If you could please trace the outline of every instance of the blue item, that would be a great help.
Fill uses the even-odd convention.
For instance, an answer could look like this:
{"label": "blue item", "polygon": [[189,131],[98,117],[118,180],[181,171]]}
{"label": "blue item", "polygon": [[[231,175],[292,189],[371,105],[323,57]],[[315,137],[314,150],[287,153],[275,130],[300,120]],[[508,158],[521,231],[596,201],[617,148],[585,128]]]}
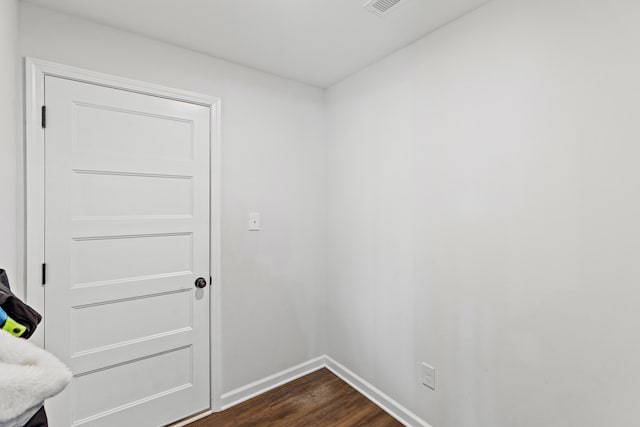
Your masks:
{"label": "blue item", "polygon": [[8,332],[16,337],[20,337],[27,332],[27,328],[23,325],[15,321],[15,320],[8,316],[6,312],[0,307],[0,329],[4,330],[4,331]]}

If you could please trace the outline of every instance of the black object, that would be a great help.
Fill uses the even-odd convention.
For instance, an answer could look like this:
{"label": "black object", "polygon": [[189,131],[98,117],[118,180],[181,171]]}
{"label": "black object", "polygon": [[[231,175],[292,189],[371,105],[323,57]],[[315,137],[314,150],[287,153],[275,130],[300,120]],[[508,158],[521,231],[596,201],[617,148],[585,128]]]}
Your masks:
{"label": "black object", "polygon": [[0,269],[0,305],[5,312],[14,320],[27,328],[26,332],[20,337],[26,339],[31,336],[42,319],[41,315],[14,295],[10,287],[8,277],[5,270]]}
{"label": "black object", "polygon": [[206,287],[207,286],[207,282],[205,278],[200,277],[196,279],[195,284],[196,287],[201,289]]}
{"label": "black object", "polygon": [[38,412],[27,422],[24,427],[48,427],[48,421],[44,407],[43,405]]}
{"label": "black object", "polygon": [[[42,319],[41,315],[14,295],[11,290],[7,274],[4,269],[0,269],[0,305],[7,314],[16,321],[28,328],[21,337],[26,339],[31,336]],[[48,422],[44,406],[42,406],[27,423],[24,427],[48,427]]]}

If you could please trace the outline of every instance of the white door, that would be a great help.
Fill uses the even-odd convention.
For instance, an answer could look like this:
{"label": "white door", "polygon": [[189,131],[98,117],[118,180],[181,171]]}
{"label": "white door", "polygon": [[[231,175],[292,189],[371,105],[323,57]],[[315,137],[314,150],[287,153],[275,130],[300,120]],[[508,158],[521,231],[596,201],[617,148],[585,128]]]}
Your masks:
{"label": "white door", "polygon": [[[46,128],[45,133],[45,346],[71,368],[75,376],[69,388],[47,404],[51,427],[86,426],[160,426],[210,408],[209,341],[209,202],[210,180],[209,161],[210,109],[204,106],[56,77],[45,77]],[[194,286],[198,277],[207,279],[204,289]]]}

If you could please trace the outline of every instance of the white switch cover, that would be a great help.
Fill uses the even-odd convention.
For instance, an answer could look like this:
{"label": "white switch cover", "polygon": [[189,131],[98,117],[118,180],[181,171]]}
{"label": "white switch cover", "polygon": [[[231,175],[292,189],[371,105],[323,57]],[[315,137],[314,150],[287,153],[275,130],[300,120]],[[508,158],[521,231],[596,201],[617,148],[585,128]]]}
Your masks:
{"label": "white switch cover", "polygon": [[259,231],[260,229],[260,213],[250,213],[249,216],[249,231]]}
{"label": "white switch cover", "polygon": [[421,377],[422,381],[422,384],[434,390],[435,390],[435,368],[423,362],[422,365],[422,373]]}

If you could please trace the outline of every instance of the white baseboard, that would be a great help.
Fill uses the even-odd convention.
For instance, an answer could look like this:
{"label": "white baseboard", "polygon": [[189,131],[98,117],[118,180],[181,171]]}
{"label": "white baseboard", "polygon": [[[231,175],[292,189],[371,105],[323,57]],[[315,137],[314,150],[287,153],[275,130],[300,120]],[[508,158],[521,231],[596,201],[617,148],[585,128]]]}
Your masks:
{"label": "white baseboard", "polygon": [[221,397],[222,411],[254,397],[322,368],[328,369],[394,418],[407,427],[432,427],[432,426],[356,374],[330,357],[325,355],[310,360],[298,365],[223,394]]}
{"label": "white baseboard", "polygon": [[432,427],[426,422],[403,406],[375,387],[347,368],[330,357],[325,355],[325,367],[366,397],[375,404],[404,425],[410,427]]}
{"label": "white baseboard", "polygon": [[188,425],[196,421],[206,417],[214,413],[211,409],[206,411],[202,412],[173,424],[172,424],[167,427],[183,427]]}
{"label": "white baseboard", "polygon": [[226,393],[221,396],[221,411],[236,405],[261,394],[315,371],[325,367],[325,357],[321,356],[316,358],[251,383]]}

